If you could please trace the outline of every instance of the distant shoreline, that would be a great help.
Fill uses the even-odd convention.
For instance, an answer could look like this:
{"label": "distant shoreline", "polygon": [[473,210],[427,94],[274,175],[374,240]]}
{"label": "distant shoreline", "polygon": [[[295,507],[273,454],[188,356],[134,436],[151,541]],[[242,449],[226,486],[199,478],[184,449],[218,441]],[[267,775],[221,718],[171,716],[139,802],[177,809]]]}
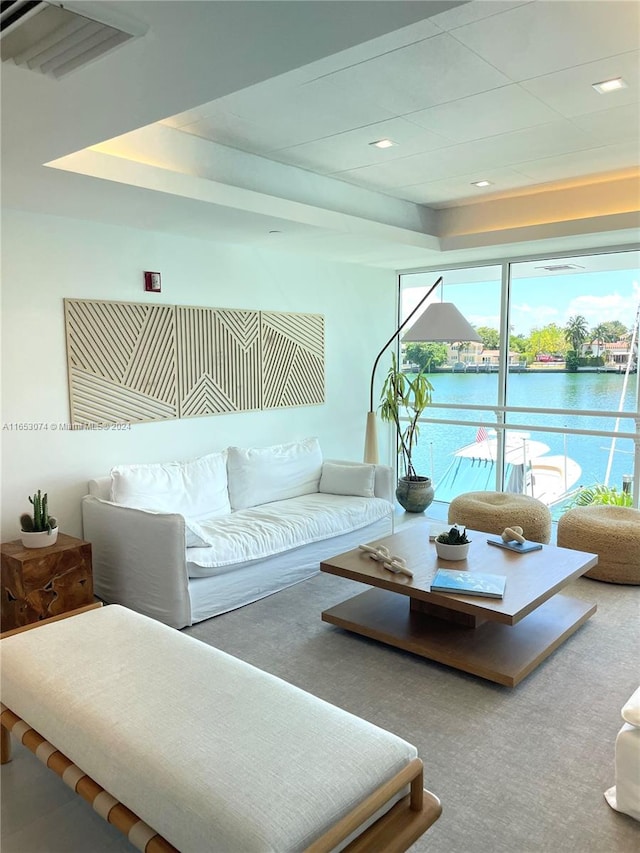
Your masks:
{"label": "distant shoreline", "polygon": [[[508,369],[509,373],[532,374],[546,374],[553,373],[558,374],[581,373],[599,374],[604,373],[623,376],[626,371],[626,366],[622,365],[615,367],[580,367],[575,371],[569,371],[563,366],[528,366],[510,365]],[[473,374],[489,374],[498,373],[498,367],[494,365],[486,366],[470,366],[463,370],[455,370],[452,365],[434,367],[426,374],[458,374],[462,375]],[[629,372],[635,374],[635,369]],[[414,371],[405,371],[410,374]]]}

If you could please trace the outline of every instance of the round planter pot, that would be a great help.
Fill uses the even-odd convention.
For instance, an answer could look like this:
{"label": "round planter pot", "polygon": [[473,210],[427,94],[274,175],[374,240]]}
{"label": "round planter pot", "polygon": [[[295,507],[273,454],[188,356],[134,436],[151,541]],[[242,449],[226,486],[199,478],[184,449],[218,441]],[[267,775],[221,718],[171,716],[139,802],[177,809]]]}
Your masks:
{"label": "round planter pot", "polygon": [[418,513],[423,512],[432,502],[434,498],[434,489],[430,478],[426,477],[418,477],[414,479],[410,479],[406,477],[401,477],[398,482],[396,493],[396,497],[400,505],[408,512]]}
{"label": "round planter pot", "polygon": [[455,545],[448,544],[435,541],[436,552],[441,559],[455,561],[465,560],[467,558],[470,545],[470,543]]}
{"label": "round planter pot", "polygon": [[22,543],[25,548],[43,548],[56,544],[58,533],[58,527],[54,527],[51,531],[29,532],[21,531],[21,539]]}

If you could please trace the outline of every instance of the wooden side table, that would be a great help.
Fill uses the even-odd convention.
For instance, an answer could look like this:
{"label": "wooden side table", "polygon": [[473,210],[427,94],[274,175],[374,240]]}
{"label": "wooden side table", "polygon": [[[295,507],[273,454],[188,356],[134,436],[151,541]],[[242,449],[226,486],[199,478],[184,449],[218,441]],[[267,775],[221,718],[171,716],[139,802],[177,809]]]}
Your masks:
{"label": "wooden side table", "polygon": [[1,625],[3,632],[90,604],[94,602],[90,543],[59,532],[56,545],[38,549],[25,549],[19,539],[1,544]]}

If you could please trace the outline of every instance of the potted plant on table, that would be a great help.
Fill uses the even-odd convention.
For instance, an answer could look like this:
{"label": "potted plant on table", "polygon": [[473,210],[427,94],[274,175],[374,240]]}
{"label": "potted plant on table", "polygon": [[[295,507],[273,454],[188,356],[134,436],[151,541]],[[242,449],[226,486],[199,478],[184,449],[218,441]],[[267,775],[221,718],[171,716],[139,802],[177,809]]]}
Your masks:
{"label": "potted plant on table", "polygon": [[49,515],[48,508],[48,494],[43,495],[39,489],[33,497],[29,496],[29,501],[33,507],[33,515],[24,512],[20,517],[22,545],[26,548],[41,548],[56,544],[58,532],[58,523],[55,517]]}
{"label": "potted plant on table", "polygon": [[[430,478],[416,473],[412,459],[419,435],[419,419],[432,400],[433,387],[422,370],[412,378],[398,369],[396,356],[392,353],[392,363],[384,382],[379,409],[381,420],[395,424],[397,440],[397,450],[402,473],[398,481],[396,496],[399,503],[407,512],[422,512],[432,503],[434,496],[434,489]],[[401,419],[405,414],[408,418],[408,424],[404,428]]]}
{"label": "potted plant on table", "polygon": [[452,526],[449,530],[438,535],[435,540],[436,552],[440,558],[450,560],[462,560],[467,558],[470,542],[466,535],[466,527],[461,530],[456,526]]}

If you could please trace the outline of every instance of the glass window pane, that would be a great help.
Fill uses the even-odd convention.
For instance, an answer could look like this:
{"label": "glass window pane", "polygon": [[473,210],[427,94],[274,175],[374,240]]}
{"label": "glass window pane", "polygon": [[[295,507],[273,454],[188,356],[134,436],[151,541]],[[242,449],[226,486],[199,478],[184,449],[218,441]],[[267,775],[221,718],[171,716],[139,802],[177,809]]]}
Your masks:
{"label": "glass window pane", "polygon": [[[411,343],[401,345],[402,366],[410,375],[420,368],[425,369],[433,386],[433,406],[429,410],[429,418],[466,421],[485,420],[489,427],[494,421],[494,413],[489,409],[484,412],[469,410],[466,406],[475,403],[491,406],[498,402],[498,375],[500,360],[501,267],[493,265],[488,267],[405,274],[401,275],[401,320],[405,319],[441,274],[445,284],[436,290],[428,302],[451,302],[482,337],[482,343],[453,340],[447,343]],[[456,494],[471,490],[471,479],[467,487],[461,476],[451,477],[456,458],[456,452],[475,440],[478,427],[472,424],[465,427],[430,422],[423,424],[414,457],[416,472],[432,477],[436,490],[436,500],[449,502]],[[495,489],[495,466],[488,462],[485,471],[486,488]],[[447,408],[448,404],[458,404],[460,409]],[[472,478],[475,483],[478,469],[474,469]],[[442,482],[447,471],[447,484]]]}
{"label": "glass window pane", "polygon": [[[444,282],[427,301],[452,302],[483,338],[480,344],[461,341],[404,343],[401,347],[402,369],[409,374],[424,368],[433,386],[433,400],[422,423],[420,437],[414,456],[416,473],[432,476],[438,502],[448,502],[465,491],[492,489],[527,492],[549,504],[556,519],[582,488],[582,498],[596,492],[596,500],[618,500],[623,488],[628,492],[633,478],[640,393],[637,372],[640,299],[640,252],[629,251],[476,267],[401,274],[401,319],[405,319],[441,274]],[[509,317],[501,325],[501,307],[509,305]],[[501,327],[509,329],[507,343],[499,341]],[[502,294],[503,266],[510,272]]]}
{"label": "glass window pane", "polygon": [[[613,489],[622,492],[623,475],[633,474],[633,441],[612,436],[571,434],[572,430],[631,433],[635,428],[633,419],[598,416],[598,412],[636,412],[638,403],[637,345],[637,323],[640,298],[640,274],[638,252],[619,253],[513,263],[511,267],[510,346],[522,347],[528,367],[525,375],[509,378],[506,401],[509,406],[538,407],[542,412],[525,415],[509,413],[508,420],[526,418],[529,424],[556,428],[559,432],[543,434],[550,454],[564,464],[565,455],[571,471],[566,477],[567,493],[573,496],[579,487],[597,487],[603,491]],[[567,410],[564,414],[549,415],[550,408]],[[580,473],[574,481],[576,467]]]}

